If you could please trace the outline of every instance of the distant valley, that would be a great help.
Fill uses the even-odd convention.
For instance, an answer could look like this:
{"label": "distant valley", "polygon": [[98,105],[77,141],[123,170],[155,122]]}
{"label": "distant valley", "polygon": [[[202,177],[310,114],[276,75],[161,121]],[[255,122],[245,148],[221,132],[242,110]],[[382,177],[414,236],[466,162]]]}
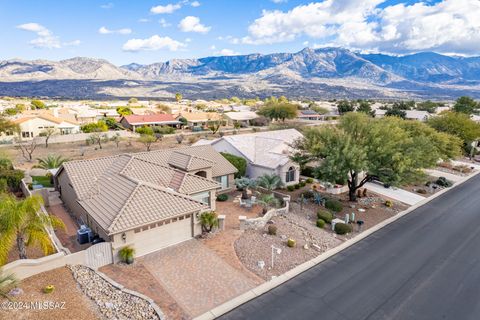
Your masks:
{"label": "distant valley", "polygon": [[465,94],[480,98],[480,57],[454,57],[428,52],[404,56],[393,56],[382,54],[361,54],[340,48],[328,48],[314,49],[306,48],[296,53],[253,54],[234,56],[219,56],[196,59],[178,59],[146,65],[134,63],[118,67],[105,60],[88,58],[75,58],[59,61],[35,60],[31,61],[17,60],[7,60],[0,62],[0,95],[17,96],[33,96],[71,98],[101,98],[124,97],[160,98],[173,97],[174,92],[180,92],[188,99],[215,99],[233,96],[246,97],[263,97],[271,95],[285,95],[292,98],[326,99],[336,98],[419,99],[450,100]]}

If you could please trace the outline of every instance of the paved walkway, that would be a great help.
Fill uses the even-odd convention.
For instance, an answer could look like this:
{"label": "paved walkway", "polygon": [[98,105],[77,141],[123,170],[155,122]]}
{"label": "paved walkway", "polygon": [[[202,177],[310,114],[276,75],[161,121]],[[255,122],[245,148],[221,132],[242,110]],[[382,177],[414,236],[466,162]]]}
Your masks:
{"label": "paved walkway", "polygon": [[425,172],[429,175],[435,177],[444,177],[449,180],[453,182],[457,182],[465,178],[462,176],[453,174],[439,170],[431,169],[426,169]]}
{"label": "paved walkway", "polygon": [[199,241],[194,239],[147,255],[140,259],[146,268],[177,302],[180,306],[190,314],[196,316],[201,314],[224,302],[229,300],[255,287],[255,283],[241,272],[233,268]]}
{"label": "paved walkway", "polygon": [[395,200],[402,202],[409,205],[413,205],[425,199],[424,197],[414,193],[400,189],[386,188],[379,184],[367,182],[364,186],[369,190],[376,193],[389,198]]}

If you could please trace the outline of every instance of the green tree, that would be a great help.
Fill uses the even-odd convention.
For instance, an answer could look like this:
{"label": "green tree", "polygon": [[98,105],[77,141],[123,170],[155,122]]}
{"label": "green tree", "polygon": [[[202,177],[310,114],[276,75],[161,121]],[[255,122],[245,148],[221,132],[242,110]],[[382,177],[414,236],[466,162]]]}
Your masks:
{"label": "green tree", "polygon": [[51,128],[46,128],[39,133],[39,137],[40,136],[45,138],[45,148],[48,148],[50,138],[58,133],[57,129],[55,128],[49,127]]}
{"label": "green tree", "polygon": [[280,201],[272,194],[266,194],[261,197],[257,201],[258,204],[263,207],[263,213],[265,214],[268,210],[269,209],[273,207],[278,207],[280,203]]}
{"label": "green tree", "polygon": [[133,113],[133,111],[128,107],[118,107],[116,110],[119,115],[122,116],[132,115]]}
{"label": "green tree", "polygon": [[171,112],[171,108],[168,106],[164,104],[158,104],[157,103],[156,108],[163,112],[167,114],[170,114]]}
{"label": "green tree", "polygon": [[13,116],[19,113],[17,109],[12,107],[10,108],[6,108],[3,113],[7,116]]}
{"label": "green tree", "polygon": [[466,96],[462,96],[456,100],[456,102],[453,108],[454,112],[464,113],[468,115],[470,115],[478,112],[478,110],[479,106],[477,102],[470,97]]}
{"label": "green tree", "polygon": [[154,129],[152,127],[146,126],[142,126],[144,127],[137,128],[136,127],[135,132],[141,135],[149,135],[154,136]]}
{"label": "green tree", "polygon": [[[298,142],[295,146],[302,155],[319,163],[315,170],[316,176],[321,179],[334,183],[347,183],[349,190],[349,197],[351,201],[356,201],[356,191],[367,182],[377,179],[391,185],[398,185],[419,174],[422,169],[435,166],[438,159],[448,159],[458,155],[460,148],[459,140],[448,134],[440,134],[434,130],[430,130],[426,124],[419,122],[413,125],[409,122],[395,117],[388,117],[381,119],[373,119],[362,113],[350,113],[342,117],[338,126],[315,128],[307,130],[304,139]],[[451,149],[448,153],[442,143],[447,143]]]}
{"label": "green tree", "polygon": [[450,134],[456,136],[462,140],[465,151],[470,151],[470,147],[471,143],[479,139],[480,139],[480,125],[471,119],[468,115],[464,113],[452,112],[444,112],[438,116],[429,118],[427,122],[429,125],[438,131]]}
{"label": "green tree", "polygon": [[183,99],[182,94],[177,92],[175,95],[175,99],[177,102],[178,103]]}
{"label": "green tree", "polygon": [[22,200],[17,200],[16,196],[4,194],[0,196],[0,264],[4,264],[7,261],[8,255],[13,246],[17,247],[20,259],[28,259],[26,248],[32,246],[40,247],[45,255],[55,252],[46,228],[51,227],[65,229],[64,223],[58,218],[52,215],[39,214],[40,209],[43,201],[40,195],[34,195]]}
{"label": "green tree", "polygon": [[309,109],[310,109],[318,113],[318,114],[323,115],[329,113],[329,110],[327,108],[319,106],[314,103],[312,103],[309,105]]}
{"label": "green tree", "polygon": [[238,171],[234,176],[235,178],[239,178],[244,177],[246,173],[247,163],[246,159],[237,156],[229,153],[224,152],[220,152],[222,156],[230,162]]}
{"label": "green tree", "polygon": [[95,123],[89,123],[82,126],[81,127],[82,132],[87,133],[100,132],[104,132],[108,131],[108,127],[106,123],[103,121],[101,120]]}
{"label": "green tree", "polygon": [[390,117],[398,117],[404,119],[406,118],[406,112],[404,109],[400,109],[395,107],[392,107],[386,111],[385,116]]}
{"label": "green tree", "polygon": [[210,211],[208,212],[204,212],[200,214],[199,218],[202,228],[203,232],[207,232],[207,233],[211,232],[214,227],[218,226],[218,217],[215,211]]}
{"label": "green tree", "polygon": [[293,104],[287,103],[270,103],[263,107],[258,110],[257,114],[268,118],[272,120],[282,120],[283,123],[287,119],[294,119],[297,115],[297,106]]}
{"label": "green tree", "polygon": [[7,119],[2,116],[0,116],[0,134],[13,133],[18,133],[20,130],[18,125],[11,121]]}
{"label": "green tree", "polygon": [[145,134],[141,134],[141,135],[138,139],[139,142],[143,144],[146,148],[146,151],[150,151],[153,144],[153,143],[157,142],[158,139],[153,135]]}
{"label": "green tree", "polygon": [[109,130],[110,129],[116,129],[118,126],[118,124],[115,118],[111,117],[107,117],[103,119]]}
{"label": "green tree", "polygon": [[340,100],[337,105],[337,109],[340,115],[342,115],[346,113],[355,111],[355,107],[353,103],[347,100]]}
{"label": "green tree", "polygon": [[31,103],[31,109],[35,110],[36,109],[45,109],[46,107],[45,103],[43,101],[39,100],[32,100]]}
{"label": "green tree", "polygon": [[93,144],[97,144],[100,150],[101,149],[103,148],[103,143],[108,142],[108,135],[106,134],[102,134],[99,132],[94,132],[90,134],[90,135],[86,140],[87,145]]}
{"label": "green tree", "polygon": [[372,117],[376,116],[375,115],[375,112],[373,111],[369,102],[365,100],[361,100],[360,102],[359,100],[359,104],[356,110],[358,112],[362,112]]}
{"label": "green tree", "polygon": [[234,96],[230,98],[230,101],[236,104],[242,103],[241,102],[241,101],[238,97]]}
{"label": "green tree", "polygon": [[15,107],[16,110],[20,113],[25,111],[26,109],[26,108],[25,104],[16,104]]}
{"label": "green tree", "polygon": [[425,111],[429,113],[435,113],[438,106],[438,104],[429,100],[428,100],[426,101],[425,101],[417,103],[416,109],[421,111]]}
{"label": "green tree", "polygon": [[60,155],[50,154],[43,158],[37,158],[38,164],[39,165],[35,165],[36,168],[49,169],[53,169],[58,168],[65,162],[69,160],[70,159],[65,158]]}
{"label": "green tree", "polygon": [[403,110],[410,110],[414,108],[415,108],[415,102],[413,101],[401,101],[397,102],[394,102],[392,108],[392,109]]}

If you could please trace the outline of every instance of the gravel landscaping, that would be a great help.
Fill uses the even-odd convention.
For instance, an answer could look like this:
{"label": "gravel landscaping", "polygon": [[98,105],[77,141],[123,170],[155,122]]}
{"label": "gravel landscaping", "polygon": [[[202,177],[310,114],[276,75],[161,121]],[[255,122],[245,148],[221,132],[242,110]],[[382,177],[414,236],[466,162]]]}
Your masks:
{"label": "gravel landscaping", "polygon": [[127,293],[115,287],[91,269],[81,265],[69,266],[75,279],[84,293],[86,295],[95,302],[104,318],[114,320],[140,319],[156,320],[160,319],[155,310],[148,301],[139,297]]}

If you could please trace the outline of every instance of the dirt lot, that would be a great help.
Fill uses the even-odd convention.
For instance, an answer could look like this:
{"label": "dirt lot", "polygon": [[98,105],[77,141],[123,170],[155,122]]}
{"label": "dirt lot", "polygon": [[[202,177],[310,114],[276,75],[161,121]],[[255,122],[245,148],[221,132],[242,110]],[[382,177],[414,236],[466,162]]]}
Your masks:
{"label": "dirt lot", "polygon": [[[0,319],[9,319],[22,320],[33,319],[31,320],[71,319],[88,320],[101,319],[95,305],[79,289],[70,271],[65,267],[63,267],[39,274],[26,279],[21,282],[19,286],[24,292],[20,296],[13,298],[12,302],[21,302],[26,303],[50,301],[56,303],[57,308],[52,309],[34,310],[30,309],[4,310],[0,310]],[[43,288],[48,285],[54,285],[55,289],[53,293],[47,294],[43,293]],[[0,303],[8,300],[0,298]]]}

